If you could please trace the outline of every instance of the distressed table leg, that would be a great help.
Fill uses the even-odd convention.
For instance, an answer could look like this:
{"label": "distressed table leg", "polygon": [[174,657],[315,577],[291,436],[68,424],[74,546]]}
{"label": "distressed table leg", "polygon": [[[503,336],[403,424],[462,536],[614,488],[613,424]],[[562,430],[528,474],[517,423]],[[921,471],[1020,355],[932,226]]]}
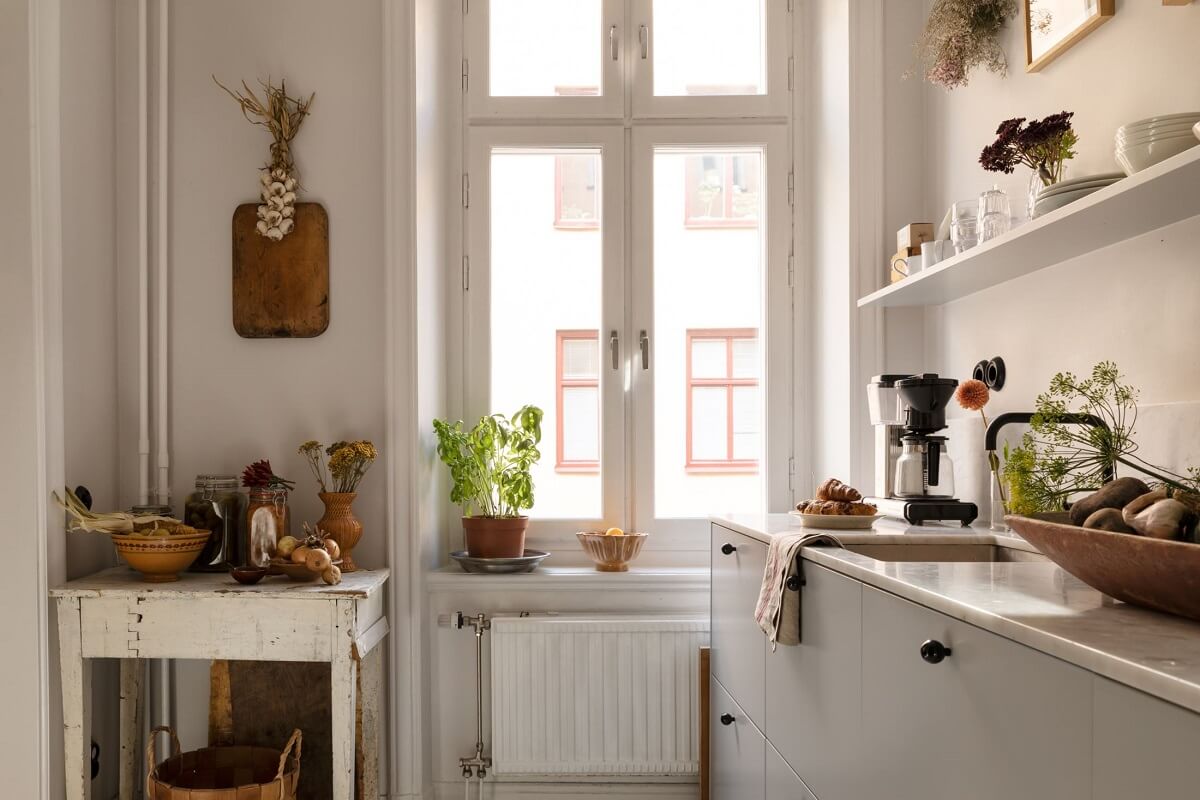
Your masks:
{"label": "distressed table leg", "polygon": [[141,758],[140,737],[144,714],[144,707],[142,696],[143,662],[135,657],[120,660],[120,729],[119,800],[134,800],[141,784]]}
{"label": "distressed table leg", "polygon": [[332,778],[333,800],[354,800],[357,664],[353,652],[354,601],[340,600],[336,604],[333,654],[331,664],[331,708]]}
{"label": "distressed table leg", "polygon": [[380,702],[383,682],[382,647],[377,647],[364,657],[358,658],[358,673],[356,769],[356,800],[366,800],[379,797],[379,756]]}
{"label": "distressed table leg", "polygon": [[80,605],[78,598],[60,598],[57,604],[59,636],[59,650],[63,706],[64,764],[66,800],[88,800],[91,796],[91,761],[90,757],[91,711],[91,662],[82,656]]}

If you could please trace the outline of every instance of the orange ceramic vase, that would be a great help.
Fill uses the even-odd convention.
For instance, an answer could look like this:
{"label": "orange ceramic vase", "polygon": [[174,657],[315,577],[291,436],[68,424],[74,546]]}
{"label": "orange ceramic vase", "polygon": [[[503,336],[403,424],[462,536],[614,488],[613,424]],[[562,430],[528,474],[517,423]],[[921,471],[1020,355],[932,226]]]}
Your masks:
{"label": "orange ceramic vase", "polygon": [[324,514],[317,524],[317,528],[335,540],[341,552],[342,563],[340,568],[343,573],[355,572],[359,569],[353,561],[352,550],[359,541],[363,532],[363,525],[353,512],[352,505],[358,493],[317,493],[325,507]]}

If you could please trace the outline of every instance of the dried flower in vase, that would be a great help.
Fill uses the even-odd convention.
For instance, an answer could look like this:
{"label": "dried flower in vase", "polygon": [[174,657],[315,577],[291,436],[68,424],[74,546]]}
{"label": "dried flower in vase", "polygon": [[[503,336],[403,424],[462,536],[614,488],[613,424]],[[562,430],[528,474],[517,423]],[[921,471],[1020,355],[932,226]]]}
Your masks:
{"label": "dried flower in vase", "polygon": [[1062,180],[1065,163],[1076,155],[1074,148],[1079,139],[1072,126],[1073,112],[1062,111],[1042,119],[1026,122],[1026,118],[1016,118],[1004,121],[998,128],[996,140],[982,151],[979,161],[986,171],[1012,174],[1019,163],[1028,166],[1037,173],[1044,186],[1050,186]]}
{"label": "dried flower in vase", "polygon": [[295,482],[274,474],[269,460],[264,459],[255,462],[247,466],[242,472],[242,483],[243,487],[275,490],[282,489],[289,491],[295,488]]}
{"label": "dried flower in vase", "polygon": [[1019,12],[1017,0],[935,0],[924,30],[916,46],[918,62],[929,82],[951,90],[968,84],[970,71],[980,66],[1002,76],[1007,74],[1007,61],[998,36],[1005,24]]}
{"label": "dried flower in vase", "polygon": [[[990,398],[990,390],[984,382],[977,379],[970,379],[961,383],[957,389],[955,395],[957,401],[962,408],[969,411],[978,411],[981,417],[985,433],[990,425],[984,409]],[[994,452],[988,452],[989,467],[995,480],[1001,502],[1007,504],[1003,483],[1001,479],[999,459]]]}
{"label": "dried flower in vase", "polygon": [[291,148],[291,144],[310,109],[315,93],[306,99],[289,97],[284,80],[277,88],[269,80],[260,82],[265,98],[264,103],[243,80],[243,91],[233,91],[222,85],[213,75],[213,80],[238,103],[245,118],[253,124],[267,128],[273,138],[270,163],[261,170],[260,178],[262,203],[258,207],[257,231],[260,235],[277,242],[293,230],[297,193],[300,187]]}
{"label": "dried flower in vase", "polygon": [[321,492],[346,493],[355,492],[359,483],[378,455],[377,449],[370,441],[362,440],[350,442],[338,441],[325,448],[316,440],[309,440],[301,445],[298,452],[305,457],[320,487]]}

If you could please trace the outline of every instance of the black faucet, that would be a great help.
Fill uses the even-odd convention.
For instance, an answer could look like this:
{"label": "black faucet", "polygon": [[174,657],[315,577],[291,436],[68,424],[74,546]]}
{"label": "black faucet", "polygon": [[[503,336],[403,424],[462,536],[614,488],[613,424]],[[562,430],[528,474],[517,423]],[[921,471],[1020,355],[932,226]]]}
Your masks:
{"label": "black faucet", "polygon": [[[987,429],[985,436],[985,449],[990,455],[995,453],[998,436],[1000,430],[1010,424],[1029,424],[1035,415],[1031,412],[1010,412],[999,415],[993,419]],[[1056,418],[1061,422],[1111,430],[1104,420],[1093,414],[1075,413],[1067,413]],[[1103,476],[1106,483],[1113,480],[1115,475],[1112,463],[1107,463],[1104,469]]]}

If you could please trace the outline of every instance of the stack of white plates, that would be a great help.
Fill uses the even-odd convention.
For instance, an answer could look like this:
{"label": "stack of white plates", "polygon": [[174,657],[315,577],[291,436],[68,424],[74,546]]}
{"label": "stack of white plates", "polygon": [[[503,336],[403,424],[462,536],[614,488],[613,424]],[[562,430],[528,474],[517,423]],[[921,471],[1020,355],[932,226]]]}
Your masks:
{"label": "stack of white plates", "polygon": [[1200,123],[1200,111],[1154,117],[1125,125],[1118,129],[1116,136],[1116,159],[1128,176],[1145,169],[1197,145],[1198,132],[1194,132],[1193,127]]}
{"label": "stack of white plates", "polygon": [[1122,173],[1110,173],[1106,174],[1086,176],[1061,182],[1039,190],[1033,212],[1033,217],[1037,218],[1049,212],[1062,207],[1117,182],[1126,176]]}

